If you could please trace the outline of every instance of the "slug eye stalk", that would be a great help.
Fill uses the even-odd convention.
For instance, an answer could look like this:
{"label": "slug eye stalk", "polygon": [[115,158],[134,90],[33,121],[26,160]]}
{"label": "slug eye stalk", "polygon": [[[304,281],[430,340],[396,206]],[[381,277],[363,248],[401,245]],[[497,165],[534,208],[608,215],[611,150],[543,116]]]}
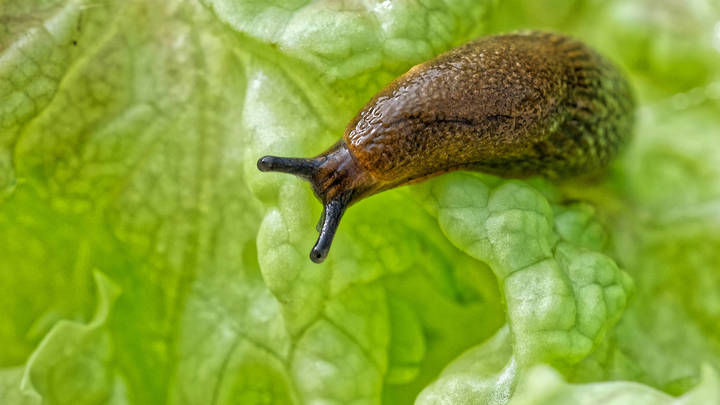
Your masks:
{"label": "slug eye stalk", "polygon": [[307,179],[311,178],[318,166],[313,159],[297,158],[288,158],[272,156],[265,156],[258,160],[257,166],[260,171],[267,172],[281,172],[295,175]]}
{"label": "slug eye stalk", "polygon": [[345,204],[339,200],[333,200],[324,206],[323,212],[319,226],[319,236],[316,243],[312,249],[310,255],[310,259],[316,263],[320,263],[324,261],[328,254],[341,218],[346,208]]}

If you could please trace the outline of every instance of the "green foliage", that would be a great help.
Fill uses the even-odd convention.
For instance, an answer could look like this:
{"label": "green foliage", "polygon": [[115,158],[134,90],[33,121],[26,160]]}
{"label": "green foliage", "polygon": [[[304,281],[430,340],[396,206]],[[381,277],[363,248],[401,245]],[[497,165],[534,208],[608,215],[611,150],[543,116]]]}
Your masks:
{"label": "green foliage", "polygon": [[[720,10],[713,2],[630,1],[438,0],[412,1],[202,0],[180,1],[0,0],[0,314],[0,403],[5,404],[494,404],[720,404],[720,142],[716,142],[720,105]],[[640,106],[635,140],[604,177],[555,185],[540,179],[510,181],[475,173],[455,173],[372,197],[347,211],[327,263],[315,266],[307,256],[320,210],[307,185],[290,176],[257,172],[255,161],[264,154],[311,156],[338,140],[347,122],[377,90],[411,66],[476,36],[520,28],[547,28],[573,33],[624,66],[637,92]]]}

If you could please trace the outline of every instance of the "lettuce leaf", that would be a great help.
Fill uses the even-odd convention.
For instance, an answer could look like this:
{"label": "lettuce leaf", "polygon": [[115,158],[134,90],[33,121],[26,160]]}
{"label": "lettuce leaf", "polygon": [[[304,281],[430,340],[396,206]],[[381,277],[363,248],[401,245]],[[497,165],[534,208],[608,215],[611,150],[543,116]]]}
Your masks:
{"label": "lettuce leaf", "polygon": [[[199,404],[212,403],[279,404],[648,403],[720,403],[720,215],[720,144],[715,140],[720,99],[717,23],[720,10],[708,3],[558,1],[424,0],[419,2],[206,0],[179,1],[0,0],[0,314],[0,404]],[[358,109],[385,84],[415,64],[476,36],[522,28],[550,28],[575,34],[625,66],[641,100],[635,141],[603,178],[554,185],[541,179],[507,180],[476,173],[455,173],[372,197],[348,210],[327,263],[315,266],[307,257],[320,207],[305,184],[289,176],[257,172],[255,161],[264,154],[310,156],[334,143]]]}

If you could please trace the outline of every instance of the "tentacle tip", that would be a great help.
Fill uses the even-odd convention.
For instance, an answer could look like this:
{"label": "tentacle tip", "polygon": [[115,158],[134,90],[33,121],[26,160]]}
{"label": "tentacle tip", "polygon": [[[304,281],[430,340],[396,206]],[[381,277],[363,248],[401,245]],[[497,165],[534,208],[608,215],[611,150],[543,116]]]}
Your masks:
{"label": "tentacle tip", "polygon": [[311,250],[310,255],[310,259],[315,263],[322,263],[326,258],[328,254],[328,250],[323,250],[319,248],[316,246]]}
{"label": "tentacle tip", "polygon": [[260,171],[264,172],[271,171],[273,166],[272,165],[273,156],[264,156],[257,161],[257,166]]}

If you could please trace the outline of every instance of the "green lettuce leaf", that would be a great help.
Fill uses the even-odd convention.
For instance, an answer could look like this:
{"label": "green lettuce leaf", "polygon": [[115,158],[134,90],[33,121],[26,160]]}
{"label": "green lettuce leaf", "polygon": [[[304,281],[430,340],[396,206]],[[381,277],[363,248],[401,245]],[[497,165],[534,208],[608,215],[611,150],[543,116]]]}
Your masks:
{"label": "green lettuce leaf", "polygon": [[[708,2],[511,0],[336,1],[195,0],[181,1],[0,0],[0,314],[0,403],[17,404],[423,404],[658,403],[697,404],[720,403],[720,204],[720,142],[716,142],[720,106],[719,9]],[[476,173],[456,173],[376,195],[347,211],[326,264],[314,265],[308,257],[320,208],[307,185],[290,176],[257,172],[255,161],[264,154],[311,156],[335,143],[354,114],[379,89],[413,65],[479,35],[523,28],[548,28],[572,33],[610,56],[627,70],[640,99],[636,139],[604,177],[560,184],[537,179],[511,181]]]}
{"label": "green lettuce leaf", "polygon": [[720,383],[716,369],[709,366],[702,368],[702,381],[691,390],[678,398],[674,397],[638,383],[625,381],[599,382],[581,385],[576,385],[565,383],[557,372],[545,366],[538,366],[530,371],[525,386],[519,388],[516,394],[509,403],[513,405],[550,404],[607,404],[611,405],[634,404],[671,404],[678,405],[711,403],[716,402],[720,395]]}

